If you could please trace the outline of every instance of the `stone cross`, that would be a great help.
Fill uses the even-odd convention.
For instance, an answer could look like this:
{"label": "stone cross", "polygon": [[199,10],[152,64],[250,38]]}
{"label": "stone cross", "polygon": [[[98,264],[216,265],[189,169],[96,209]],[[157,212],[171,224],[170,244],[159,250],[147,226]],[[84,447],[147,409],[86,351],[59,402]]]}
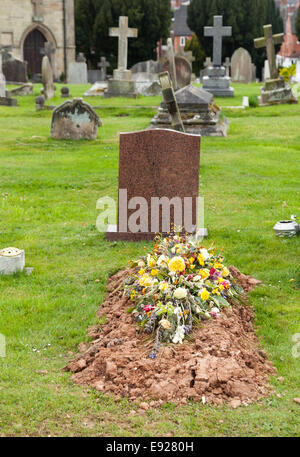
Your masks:
{"label": "stone cross", "polygon": [[196,59],[193,55],[192,51],[187,51],[184,53],[184,57],[186,57],[186,58],[191,64],[192,66],[192,63],[196,61]]}
{"label": "stone cross", "polygon": [[222,37],[228,36],[232,36],[232,26],[224,27],[223,24],[223,16],[214,16],[214,27],[204,27],[204,36],[209,37],[213,37],[214,41],[213,42],[213,66],[221,66],[222,62]]}
{"label": "stone cross", "polygon": [[284,41],[284,33],[273,35],[272,29],[272,25],[268,25],[264,25],[264,37],[258,38],[254,40],[255,48],[259,48],[266,47],[270,71],[270,79],[274,79],[278,78],[278,72],[277,68],[276,63],[275,44],[282,44]]}
{"label": "stone cross", "polygon": [[128,46],[128,38],[137,38],[138,34],[138,30],[135,28],[128,28],[128,17],[124,16],[119,16],[119,28],[109,28],[109,37],[119,37],[118,52],[118,70],[127,70]]}
{"label": "stone cross", "polygon": [[224,68],[225,66],[226,72],[226,76],[228,76],[229,78],[230,74],[230,68],[231,64],[230,59],[231,58],[227,57],[226,56],[225,61],[223,64]]}
{"label": "stone cross", "polygon": [[167,41],[167,51],[168,59],[170,67],[170,73],[171,79],[173,83],[173,87],[176,91],[177,89],[177,78],[176,71],[175,58],[173,46],[172,38],[168,38]]}
{"label": "stone cross", "polygon": [[211,58],[210,57],[206,57],[206,59],[204,63],[204,67],[207,68],[211,66],[212,64]]}
{"label": "stone cross", "polygon": [[110,65],[109,62],[106,61],[106,57],[101,57],[101,63],[100,61],[97,65],[98,68],[100,68],[101,76],[101,80],[104,81],[105,81],[107,73],[107,69]]}
{"label": "stone cross", "polygon": [[185,132],[180,113],[175,95],[171,79],[168,72],[163,72],[158,75],[162,89],[162,93],[168,110],[171,116],[172,128],[178,131]]}
{"label": "stone cross", "polygon": [[43,0],[32,0],[32,4],[34,5],[34,17],[37,18],[42,18],[43,8]]}

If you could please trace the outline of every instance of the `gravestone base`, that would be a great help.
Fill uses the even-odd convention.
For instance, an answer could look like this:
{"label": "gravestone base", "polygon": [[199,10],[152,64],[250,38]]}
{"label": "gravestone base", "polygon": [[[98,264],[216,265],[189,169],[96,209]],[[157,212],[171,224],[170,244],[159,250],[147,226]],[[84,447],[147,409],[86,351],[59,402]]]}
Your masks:
{"label": "gravestone base", "polygon": [[261,95],[259,98],[259,106],[265,106],[277,104],[285,104],[298,103],[298,100],[294,96],[292,92],[291,87],[281,78],[274,79],[270,79],[265,82],[265,86],[261,88]]}
{"label": "gravestone base", "polygon": [[[215,103],[212,94],[200,88],[191,85],[174,92],[180,113],[182,122],[186,133],[195,134],[206,136],[222,137],[227,136],[227,132],[229,127],[229,121],[222,113]],[[151,122],[149,129],[155,129],[159,128],[166,129],[172,129],[172,120],[167,108],[166,103],[163,101],[157,113]]]}
{"label": "gravestone base", "polygon": [[104,92],[104,98],[120,97],[133,98],[137,98],[138,94],[136,88],[136,81],[130,80],[119,80],[112,79],[108,80],[108,86],[107,91]]}
{"label": "gravestone base", "polygon": [[[106,239],[111,242],[118,241],[130,241],[134,242],[143,241],[152,241],[157,235],[157,233],[147,232],[146,233],[140,232],[135,233],[129,232],[118,232],[117,225],[109,225],[106,234]],[[200,228],[195,230],[192,234],[196,239],[206,237],[208,236],[208,231],[204,228]],[[162,237],[166,237],[170,235],[170,233],[162,233]],[[184,235],[184,232],[180,233]]]}
{"label": "gravestone base", "polygon": [[221,66],[222,67],[210,67],[208,70],[208,76],[203,76],[203,89],[209,92],[215,96],[224,97],[234,97],[234,89],[230,85],[231,80],[230,77],[225,76],[226,71],[225,67]]}
{"label": "gravestone base", "polygon": [[[203,136],[226,137],[229,126],[229,120],[224,116],[217,113],[214,119],[208,118],[207,113],[204,113],[203,115],[196,113],[185,113],[181,110],[180,110],[182,122],[183,122],[185,133],[196,134]],[[171,117],[167,110],[160,108],[156,116],[152,120],[149,129],[172,129],[171,124]]]}
{"label": "gravestone base", "polygon": [[15,99],[7,97],[0,97],[0,106],[7,106],[11,107],[14,106],[18,106],[18,102],[17,99]]}

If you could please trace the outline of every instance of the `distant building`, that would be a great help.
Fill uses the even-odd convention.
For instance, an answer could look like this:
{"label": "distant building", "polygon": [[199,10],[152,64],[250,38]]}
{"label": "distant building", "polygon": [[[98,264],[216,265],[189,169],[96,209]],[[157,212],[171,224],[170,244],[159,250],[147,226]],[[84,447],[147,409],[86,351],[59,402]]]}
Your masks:
{"label": "distant building", "polygon": [[60,77],[62,73],[66,73],[68,63],[75,60],[75,36],[74,13],[74,0],[1,0],[0,27],[0,45],[7,45],[12,46],[12,53],[15,57],[28,62],[28,71],[31,76],[41,73],[41,69],[42,59],[45,52],[45,43],[48,43],[51,62],[56,78]]}
{"label": "distant building", "polygon": [[285,38],[279,53],[278,54],[278,58],[279,62],[283,65],[289,65],[295,62],[300,59],[300,43],[296,34],[295,25],[296,18],[298,10],[300,6],[300,0],[275,0],[278,7],[279,7],[284,24],[284,28]]}
{"label": "distant building", "polygon": [[174,50],[176,54],[180,48],[184,49],[186,42],[192,38],[193,33],[187,24],[187,9],[190,1],[176,0],[172,2],[172,7],[174,3],[174,17],[172,30],[172,34],[174,42]]}

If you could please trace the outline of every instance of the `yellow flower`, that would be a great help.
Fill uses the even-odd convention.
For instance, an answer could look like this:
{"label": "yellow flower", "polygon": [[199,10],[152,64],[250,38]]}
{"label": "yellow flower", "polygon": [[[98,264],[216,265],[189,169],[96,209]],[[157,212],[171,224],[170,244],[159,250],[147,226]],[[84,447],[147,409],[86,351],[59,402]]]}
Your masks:
{"label": "yellow flower", "polygon": [[166,330],[167,330],[171,328],[171,324],[168,319],[162,319],[159,324],[160,324],[161,328],[162,327]]}
{"label": "yellow flower", "polygon": [[153,285],[153,281],[152,280],[149,276],[145,275],[141,277],[139,281],[139,285],[142,286],[147,287],[151,287]]}
{"label": "yellow flower", "polygon": [[222,271],[222,276],[226,277],[229,276],[230,273],[227,267],[224,267]]}
{"label": "yellow flower", "polygon": [[203,280],[207,279],[210,275],[210,273],[208,269],[201,269],[203,270],[199,270],[199,274]]}
{"label": "yellow flower", "polygon": [[223,267],[223,265],[221,263],[217,262],[214,264],[214,268],[217,269],[222,269]]}
{"label": "yellow flower", "polygon": [[199,255],[198,256],[198,261],[201,266],[204,266],[205,264],[203,256],[201,254]]}
{"label": "yellow flower", "polygon": [[190,264],[193,264],[195,259],[192,257],[190,257],[189,260]]}
{"label": "yellow flower", "polygon": [[190,269],[192,269],[192,271],[195,267],[195,265],[190,265]]}
{"label": "yellow flower", "polygon": [[140,276],[144,275],[145,271],[146,270],[140,270],[139,273],[139,275],[142,275]]}
{"label": "yellow flower", "polygon": [[159,289],[163,292],[165,292],[169,289],[169,285],[167,281],[162,281],[159,285]]}
{"label": "yellow flower", "polygon": [[220,293],[218,289],[216,288],[217,289],[213,289],[212,293],[218,295],[220,295]]}
{"label": "yellow flower", "polygon": [[209,298],[210,295],[206,288],[202,288],[199,292],[199,294],[198,294],[204,302],[205,301]]}
{"label": "yellow flower", "polygon": [[219,286],[219,290],[222,291],[224,290],[224,287],[221,283]]}
{"label": "yellow flower", "polygon": [[156,269],[152,269],[151,271],[151,275],[154,276],[156,276],[158,274],[158,270]]}
{"label": "yellow flower", "polygon": [[179,256],[175,257],[174,257],[170,260],[168,265],[171,272],[176,272],[174,273],[183,272],[185,269],[185,263],[183,258]]}
{"label": "yellow flower", "polygon": [[147,262],[148,266],[152,268],[153,267],[156,265],[156,262],[154,258],[149,254],[147,258]]}

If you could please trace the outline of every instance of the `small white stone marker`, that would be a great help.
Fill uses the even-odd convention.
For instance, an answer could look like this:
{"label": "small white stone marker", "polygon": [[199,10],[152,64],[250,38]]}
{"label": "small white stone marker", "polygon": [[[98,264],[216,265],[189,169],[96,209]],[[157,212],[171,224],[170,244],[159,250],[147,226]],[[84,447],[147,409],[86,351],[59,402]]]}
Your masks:
{"label": "small white stone marker", "polygon": [[25,266],[25,251],[12,247],[11,247],[0,250],[0,275],[12,275],[16,273],[24,270]]}
{"label": "small white stone marker", "polygon": [[249,99],[246,95],[245,97],[244,95],[242,105],[245,109],[245,107],[249,107]]}

